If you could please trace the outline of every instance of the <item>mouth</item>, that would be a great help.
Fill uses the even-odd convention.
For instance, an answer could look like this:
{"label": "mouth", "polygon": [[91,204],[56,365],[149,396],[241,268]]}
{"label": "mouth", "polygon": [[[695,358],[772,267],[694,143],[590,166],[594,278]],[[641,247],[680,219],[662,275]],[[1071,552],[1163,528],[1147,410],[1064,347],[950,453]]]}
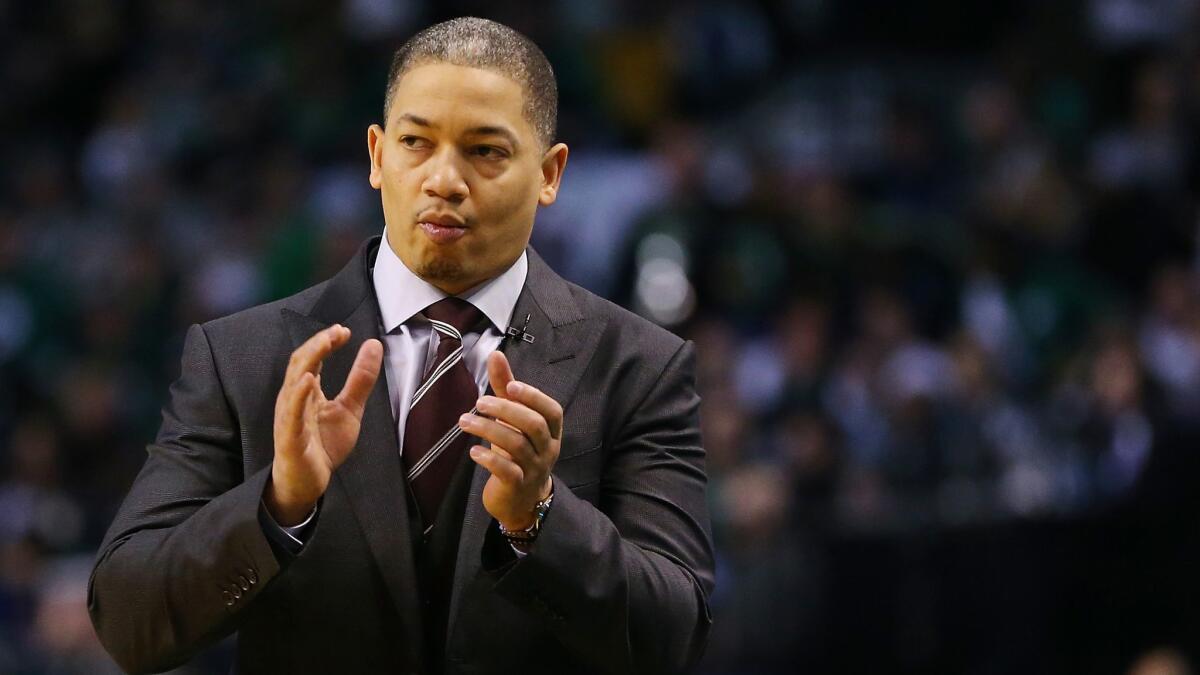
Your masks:
{"label": "mouth", "polygon": [[416,224],[435,244],[447,244],[456,241],[465,235],[468,229],[459,217],[451,215],[431,215],[421,217]]}

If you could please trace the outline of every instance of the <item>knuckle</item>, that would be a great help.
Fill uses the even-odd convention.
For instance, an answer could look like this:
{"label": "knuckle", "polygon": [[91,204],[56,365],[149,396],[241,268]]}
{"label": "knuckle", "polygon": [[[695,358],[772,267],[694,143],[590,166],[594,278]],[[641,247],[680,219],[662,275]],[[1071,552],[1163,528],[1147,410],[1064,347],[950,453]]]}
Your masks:
{"label": "knuckle", "polygon": [[534,460],[538,454],[537,447],[528,436],[522,434],[515,446],[516,449],[513,453],[513,462],[523,466]]}

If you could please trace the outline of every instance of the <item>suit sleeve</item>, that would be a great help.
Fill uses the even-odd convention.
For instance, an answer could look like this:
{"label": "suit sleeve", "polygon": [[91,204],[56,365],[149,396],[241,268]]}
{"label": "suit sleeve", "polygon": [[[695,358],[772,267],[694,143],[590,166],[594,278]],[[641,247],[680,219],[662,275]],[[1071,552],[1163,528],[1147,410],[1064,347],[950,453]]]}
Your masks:
{"label": "suit sleeve", "polygon": [[239,428],[224,393],[204,329],[194,324],[186,334],[180,378],[172,384],[157,439],[147,447],[148,456],[102,543],[88,586],[88,611],[101,642],[123,669],[135,673],[163,671],[186,661],[201,649],[236,629],[240,616],[279,571],[281,562],[265,535],[259,517],[260,501],[271,470],[269,466],[249,476],[243,475]]}
{"label": "suit sleeve", "polygon": [[554,502],[528,555],[517,562],[496,554],[497,528],[489,528],[484,565],[497,579],[493,590],[542,618],[557,638],[583,660],[609,673],[672,673],[685,671],[701,657],[711,623],[708,599],[714,584],[714,562],[706,495],[706,480],[698,421],[699,398],[694,387],[694,349],[689,341],[676,352],[618,434],[600,486],[600,509],[575,495],[556,479]]}

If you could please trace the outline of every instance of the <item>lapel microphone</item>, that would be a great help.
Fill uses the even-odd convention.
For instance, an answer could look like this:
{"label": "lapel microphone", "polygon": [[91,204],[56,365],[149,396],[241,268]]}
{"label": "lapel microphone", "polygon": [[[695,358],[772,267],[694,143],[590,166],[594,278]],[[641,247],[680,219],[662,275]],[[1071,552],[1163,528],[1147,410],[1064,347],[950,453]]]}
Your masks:
{"label": "lapel microphone", "polygon": [[535,337],[526,330],[530,321],[531,314],[527,314],[524,321],[524,325],[520,328],[513,326],[508,327],[505,335],[505,339],[514,338],[518,338],[527,343],[534,343]]}

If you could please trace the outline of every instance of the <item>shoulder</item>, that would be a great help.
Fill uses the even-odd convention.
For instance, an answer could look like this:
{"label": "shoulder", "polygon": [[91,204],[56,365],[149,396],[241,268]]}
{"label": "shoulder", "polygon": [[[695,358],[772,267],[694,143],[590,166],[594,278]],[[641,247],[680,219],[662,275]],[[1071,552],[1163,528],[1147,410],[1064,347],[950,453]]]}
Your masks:
{"label": "shoulder", "polygon": [[248,419],[270,419],[278,386],[290,355],[295,346],[285,315],[290,311],[302,316],[309,312],[329,282],[325,281],[293,295],[249,308],[190,327],[184,344],[181,368],[184,373],[198,368],[212,372],[221,383],[223,394],[238,416]]}
{"label": "shoulder", "polygon": [[[371,283],[367,273],[380,240],[379,235],[363,241],[358,250],[336,274],[326,280],[292,295],[270,302],[252,307],[205,323],[202,327],[209,335],[231,333],[242,335],[248,330],[269,331],[274,330],[281,334],[286,333],[283,317],[288,313],[314,317],[317,323],[329,324],[343,317],[372,295],[370,291]],[[339,315],[330,319],[331,313]]]}
{"label": "shoulder", "polygon": [[602,342],[611,350],[637,360],[647,368],[661,370],[685,345],[685,340],[667,329],[613,302],[599,296],[573,283],[565,282],[583,316],[598,319],[603,326]]}
{"label": "shoulder", "polygon": [[289,311],[302,315],[307,314],[322,295],[331,280],[325,280],[315,285],[289,296],[247,308],[238,312],[204,322],[201,326],[210,341],[221,341],[229,339],[243,340],[249,337],[264,338],[276,332],[284,332],[281,318],[283,313]]}

